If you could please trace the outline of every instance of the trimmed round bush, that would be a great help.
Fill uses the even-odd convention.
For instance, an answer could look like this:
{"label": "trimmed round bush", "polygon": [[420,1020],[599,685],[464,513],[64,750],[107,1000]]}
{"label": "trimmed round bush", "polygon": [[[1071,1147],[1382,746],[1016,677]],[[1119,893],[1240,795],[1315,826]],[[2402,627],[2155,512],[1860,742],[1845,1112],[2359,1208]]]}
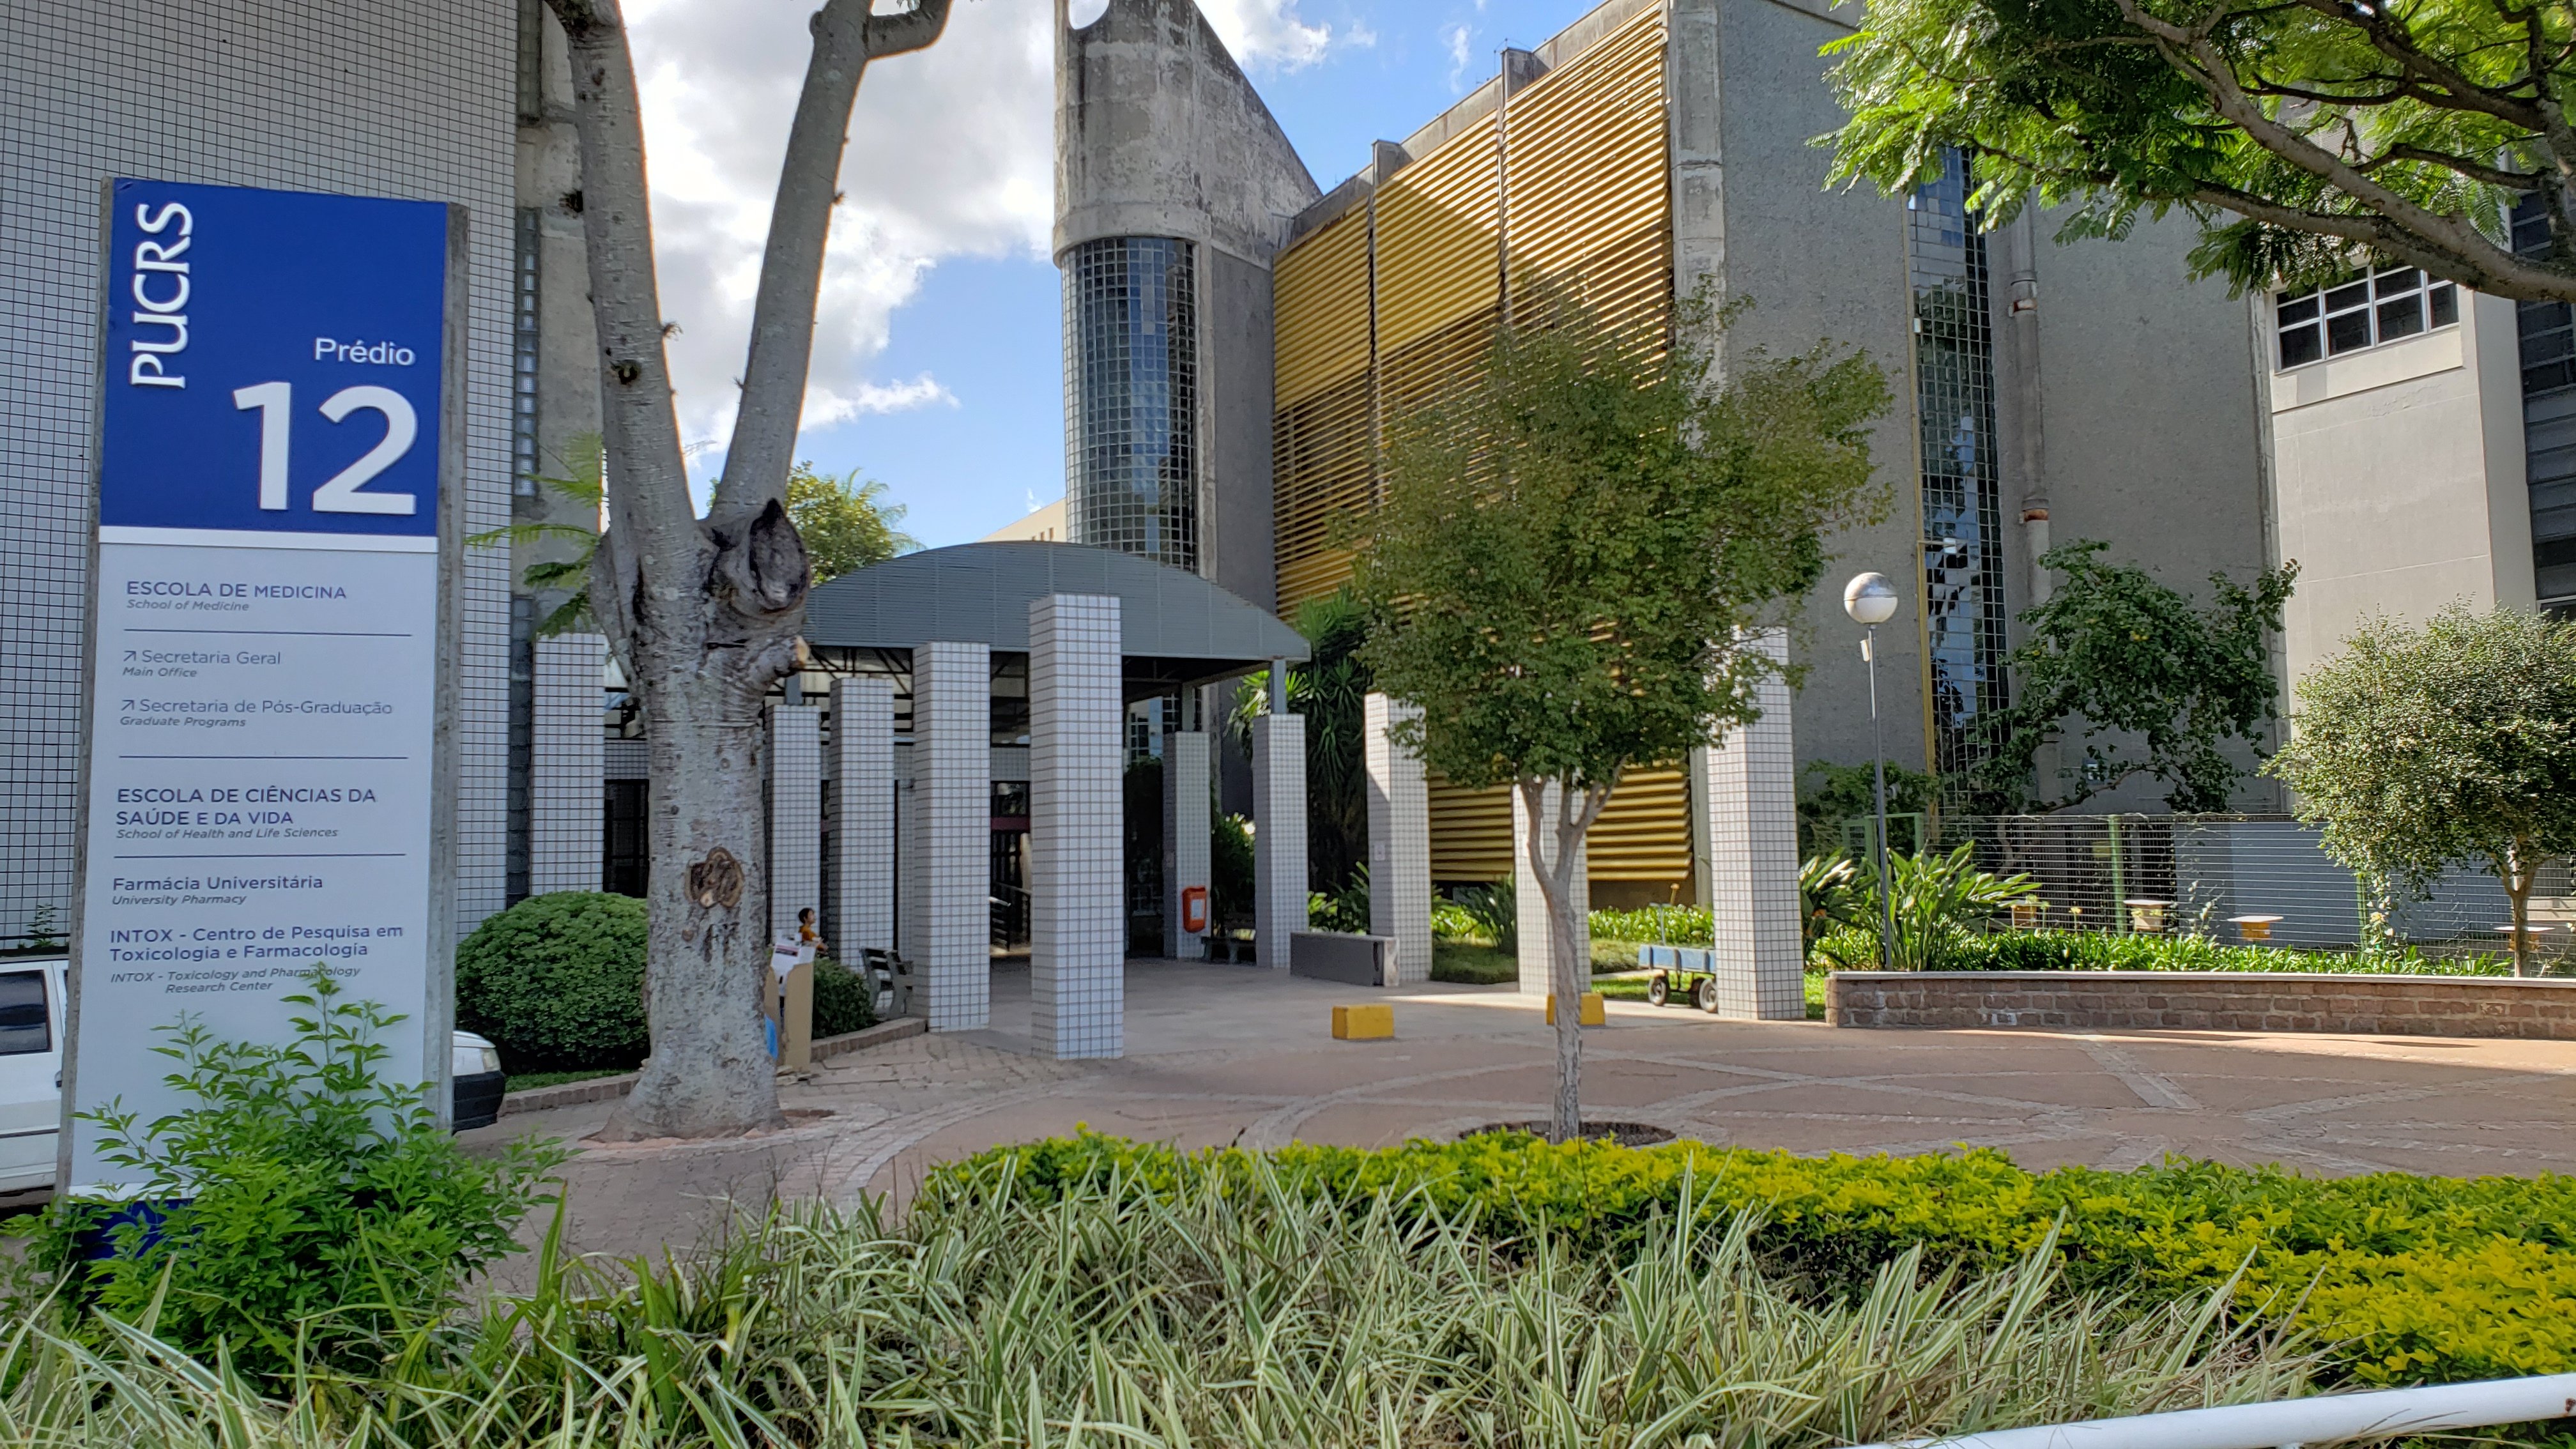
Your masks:
{"label": "trimmed round bush", "polygon": [[642,1060],[650,1045],[642,995],[647,949],[647,914],[643,900],[608,893],[564,892],[531,897],[486,920],[459,946],[455,963],[458,1025],[493,1040],[508,1071],[518,1072],[632,1067]]}
{"label": "trimmed round bush", "polygon": [[873,986],[860,972],[826,957],[818,957],[814,971],[812,1036],[817,1039],[858,1031],[875,1024]]}

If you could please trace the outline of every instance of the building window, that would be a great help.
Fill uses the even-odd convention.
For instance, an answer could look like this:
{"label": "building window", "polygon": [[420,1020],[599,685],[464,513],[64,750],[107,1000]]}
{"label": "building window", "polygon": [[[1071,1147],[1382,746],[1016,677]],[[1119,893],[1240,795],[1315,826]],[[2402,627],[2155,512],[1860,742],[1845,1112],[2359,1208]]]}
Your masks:
{"label": "building window", "polygon": [[1065,261],[1068,473],[1068,533],[1071,541],[1148,557],[1193,572],[1197,571],[1198,409],[1194,260],[1191,243],[1168,238],[1122,237],[1086,242],[1070,250]]}
{"label": "building window", "polygon": [[522,208],[517,212],[514,254],[511,437],[514,494],[534,498],[538,490],[538,377],[540,354],[540,212],[535,208]]}
{"label": "building window", "polygon": [[2458,322],[2457,287],[2410,267],[2389,267],[2328,286],[2282,291],[2276,295],[2279,370],[2286,370],[2332,355],[2341,355]]}
{"label": "building window", "polygon": [[1908,197],[1909,264],[1913,289],[1918,422],[1920,441],[1926,641],[1933,697],[1934,763],[1941,776],[1951,781],[1991,753],[1990,723],[2007,704],[2006,629],[1993,349],[1985,242],[1966,213],[1970,187],[1964,158],[1953,152],[1943,176],[1922,185]]}
{"label": "building window", "polygon": [[[2565,617],[2576,617],[2576,314],[2562,301],[2520,301],[2516,307],[2525,419],[2525,459],[2538,600],[2543,608]],[[2525,256],[2545,255],[2551,242],[2548,215],[2536,196],[2525,196],[2511,215],[2516,253]]]}

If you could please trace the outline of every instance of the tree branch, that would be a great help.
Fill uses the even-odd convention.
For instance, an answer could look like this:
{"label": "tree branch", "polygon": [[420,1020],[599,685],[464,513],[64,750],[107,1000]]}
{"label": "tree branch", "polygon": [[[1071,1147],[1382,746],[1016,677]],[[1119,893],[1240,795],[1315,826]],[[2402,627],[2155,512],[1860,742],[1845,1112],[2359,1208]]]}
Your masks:
{"label": "tree branch", "polygon": [[735,427],[710,511],[710,522],[733,528],[746,527],[772,501],[782,500],[801,422],[826,245],[855,97],[871,56],[916,51],[936,41],[946,22],[951,0],[918,0],[914,10],[882,17],[869,14],[871,0],[827,0],[811,21],[814,44],[785,153],[754,305],[750,344]]}
{"label": "tree branch", "polygon": [[2376,159],[2360,164],[2359,169],[2366,173],[2396,162],[2415,162],[2439,166],[2481,183],[2509,190],[2525,190],[2537,185],[2542,179],[2539,172],[2511,171],[2432,149],[2403,143],[2392,146]]}
{"label": "tree branch", "polygon": [[948,18],[951,0],[916,0],[913,10],[884,16],[870,16],[867,26],[867,45],[870,58],[881,58],[927,48],[939,38]]}
{"label": "tree branch", "polygon": [[[2545,121],[2535,107],[2476,83],[2453,66],[2426,53],[2386,7],[2350,4],[2347,0],[2297,0],[2301,5],[2334,23],[2358,27],[2378,50],[2408,73],[2438,88],[2454,100],[2446,109],[2478,111],[2528,130],[2541,130]],[[2421,98],[2435,106],[2443,103],[2427,93]]]}
{"label": "tree branch", "polygon": [[2147,12],[2142,0],[2116,0],[2123,17],[2158,41],[2174,68],[2202,89],[2215,110],[2267,151],[2336,188],[2377,215],[2373,218],[2342,218],[2284,207],[2204,182],[2193,186],[2193,198],[2255,219],[2356,240],[2480,290],[2522,299],[2576,301],[2576,277],[2528,264],[2488,239],[2463,217],[2438,215],[2373,180],[2349,162],[2272,119],[2241,88],[2224,58],[2206,37]]}
{"label": "tree branch", "polygon": [[[618,0],[547,0],[566,33],[580,146],[586,258],[600,353],[603,452],[609,513],[619,523],[615,552],[604,539],[600,556],[606,576],[633,570],[654,578],[687,578],[696,574],[694,551],[703,547],[687,486],[658,303],[638,96]],[[594,608],[594,615],[615,636],[633,621],[629,610]]]}

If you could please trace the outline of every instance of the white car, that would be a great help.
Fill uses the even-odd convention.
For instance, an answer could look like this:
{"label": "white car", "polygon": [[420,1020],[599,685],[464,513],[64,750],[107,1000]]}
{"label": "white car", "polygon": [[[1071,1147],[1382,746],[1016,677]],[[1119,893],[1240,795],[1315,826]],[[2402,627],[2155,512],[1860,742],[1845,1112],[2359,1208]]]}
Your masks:
{"label": "white car", "polygon": [[60,958],[0,962],[0,1194],[49,1187],[54,1183],[59,1133],[66,961]]}
{"label": "white car", "polygon": [[[60,1122],[67,960],[58,958],[0,961],[0,1194],[50,1188],[55,1180]],[[453,1112],[459,1129],[487,1125],[496,1117],[505,1080],[492,1042],[461,1030],[452,1035]]]}

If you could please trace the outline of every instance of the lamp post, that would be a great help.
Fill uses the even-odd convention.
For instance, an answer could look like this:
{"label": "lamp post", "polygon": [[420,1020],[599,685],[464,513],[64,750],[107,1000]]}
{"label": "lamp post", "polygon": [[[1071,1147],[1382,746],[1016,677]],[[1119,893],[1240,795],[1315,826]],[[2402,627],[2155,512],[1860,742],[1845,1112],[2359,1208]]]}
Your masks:
{"label": "lamp post", "polygon": [[1883,732],[1877,692],[1874,642],[1876,627],[1894,616],[1899,596],[1884,575],[1872,571],[1854,577],[1845,588],[1843,601],[1847,614],[1866,629],[1861,653],[1868,664],[1871,715],[1873,723],[1876,826],[1874,836],[1874,866],[1881,897],[1881,968],[1893,969],[1893,918],[1892,885],[1888,872],[1887,819]]}

